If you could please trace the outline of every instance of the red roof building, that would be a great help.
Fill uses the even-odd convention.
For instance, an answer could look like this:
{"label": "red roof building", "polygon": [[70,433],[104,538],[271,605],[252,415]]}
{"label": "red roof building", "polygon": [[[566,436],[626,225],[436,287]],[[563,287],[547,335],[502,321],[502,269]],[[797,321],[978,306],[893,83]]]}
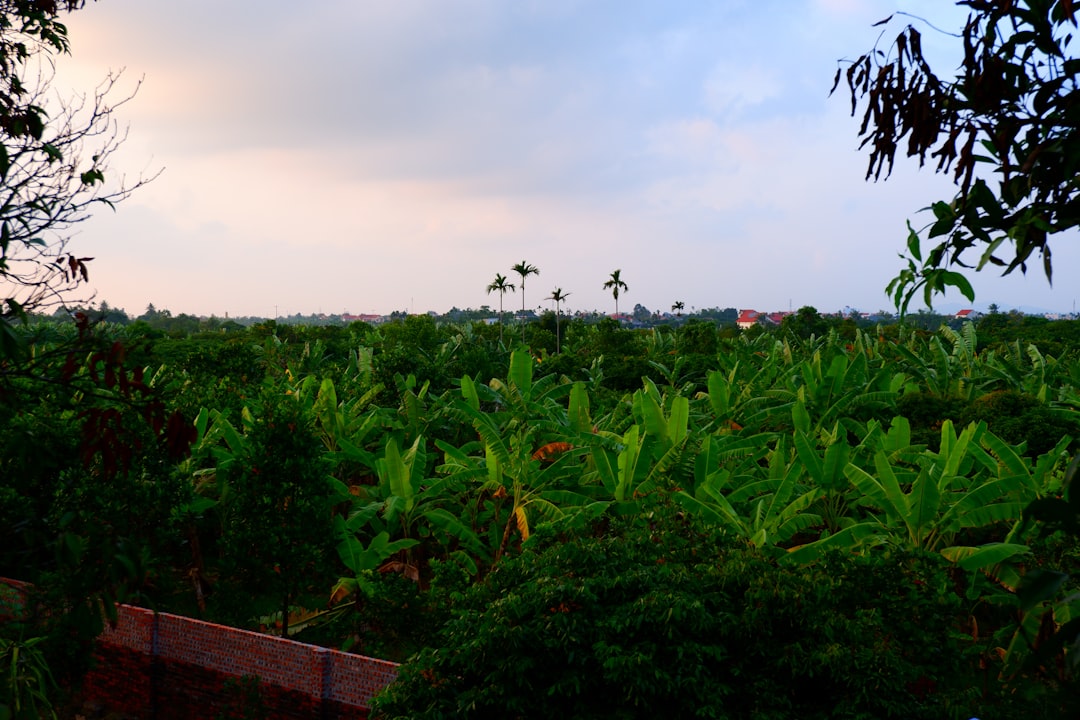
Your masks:
{"label": "red roof building", "polygon": [[741,329],[745,330],[757,324],[758,320],[761,316],[760,312],[750,309],[741,310],[736,321],[737,326]]}

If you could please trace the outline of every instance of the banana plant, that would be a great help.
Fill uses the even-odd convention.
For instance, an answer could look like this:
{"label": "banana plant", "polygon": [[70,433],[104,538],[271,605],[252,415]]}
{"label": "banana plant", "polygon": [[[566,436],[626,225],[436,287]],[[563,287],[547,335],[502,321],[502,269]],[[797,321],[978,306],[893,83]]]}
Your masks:
{"label": "banana plant", "polygon": [[798,365],[798,372],[789,376],[785,384],[790,402],[793,425],[796,430],[808,433],[826,431],[839,422],[852,431],[860,429],[852,418],[856,410],[868,408],[883,411],[893,404],[906,379],[905,374],[892,372],[890,368],[884,367],[874,370],[870,368],[867,354],[836,352],[826,366],[822,353],[818,351]]}
{"label": "banana plant", "polygon": [[971,448],[973,454],[986,470],[999,481],[1009,486],[1019,502],[1025,504],[1040,498],[1056,495],[1062,493],[1064,471],[1069,462],[1068,450],[1072,442],[1072,437],[1063,436],[1056,446],[1032,461],[1023,455],[1018,447],[1010,444],[990,432],[983,432],[980,437],[978,446]]}
{"label": "banana plant", "polygon": [[759,464],[755,457],[738,468],[724,467],[714,468],[714,438],[705,437],[702,442],[701,462],[695,465],[696,481],[694,494],[679,490],[674,499],[689,511],[718,526],[724,528],[757,547],[776,546],[789,541],[799,533],[822,523],[821,515],[809,511],[823,491],[819,488],[808,488],[801,480],[806,468],[797,458],[792,458],[785,442],[781,441],[763,457],[769,467],[765,477],[758,480]]}
{"label": "banana plant", "polygon": [[643,449],[652,465],[645,484],[637,488],[638,494],[652,491],[661,474],[677,472],[678,466],[692,461],[693,433],[690,427],[690,403],[688,398],[677,391],[673,390],[662,395],[652,380],[644,378],[642,389],[635,392],[632,398],[632,409],[635,420],[643,430]]}
{"label": "banana plant", "polygon": [[[553,520],[577,512],[593,502],[583,487],[580,459],[588,449],[583,443],[572,441],[582,436],[574,435],[560,417],[537,417],[534,422],[518,422],[519,417],[506,424],[501,413],[488,413],[474,407],[467,401],[459,402],[459,412],[470,420],[479,437],[481,455],[458,457],[458,463],[468,475],[475,477],[482,461],[483,480],[477,491],[482,496],[488,498],[494,511],[489,528],[501,527],[494,553],[493,562],[497,562],[505,553],[515,529],[523,541],[528,539],[533,521],[529,514]],[[538,449],[552,444],[550,429],[562,427],[562,433],[556,441],[561,447],[557,457],[549,463]],[[498,513],[504,503],[510,505],[504,520]]]}
{"label": "banana plant", "polygon": [[335,532],[339,540],[337,550],[339,557],[352,574],[339,578],[331,593],[330,605],[334,605],[360,592],[370,596],[374,591],[373,573],[395,554],[415,547],[420,541],[414,538],[402,538],[391,542],[389,532],[383,530],[373,537],[366,547],[357,535],[357,529],[340,516],[335,516]]}
{"label": "banana plant", "polygon": [[462,380],[462,391],[470,406],[477,407],[481,401],[493,404],[496,412],[500,414],[507,427],[533,422],[538,419],[546,420],[562,400],[570,394],[573,385],[561,381],[556,375],[550,375],[534,380],[535,360],[527,350],[520,348],[511,353],[507,379],[494,378],[485,386]]}
{"label": "banana plant", "polygon": [[[976,355],[977,341],[974,325],[968,322],[959,333],[944,325],[926,344],[915,336],[907,343],[898,343],[893,346],[902,370],[912,376],[918,388],[944,398],[956,398],[970,401],[984,392],[984,388],[991,380],[982,371],[983,364]],[[947,349],[946,342],[952,347]]]}
{"label": "banana plant", "polygon": [[401,399],[393,432],[401,444],[412,442],[426,434],[442,408],[437,403],[434,412],[430,412],[428,404],[430,379],[418,384],[417,378],[412,374],[403,377],[398,373],[394,378]]}
{"label": "banana plant", "polygon": [[[427,457],[422,436],[403,452],[394,437],[387,437],[383,455],[375,461],[378,484],[359,497],[354,497],[354,507],[347,518],[335,517],[335,526],[339,541],[339,554],[350,569],[359,562],[365,571],[378,558],[378,570],[399,572],[418,583],[424,583],[427,560],[436,555],[450,556],[463,548],[467,551],[455,558],[466,558],[464,566],[476,573],[475,557],[485,560],[483,542],[451,509],[460,506],[463,490],[455,477],[426,477]],[[360,545],[362,536],[372,538],[367,548]],[[391,554],[399,559],[390,562]],[[385,534],[385,540],[377,539]]]}
{"label": "banana plant", "polygon": [[51,699],[58,686],[50,670],[47,658],[41,647],[47,639],[43,636],[23,639],[0,638],[0,714],[0,718],[12,718],[16,720],[28,720],[32,718],[58,718]]}
{"label": "banana plant", "polygon": [[[646,478],[639,471],[639,461],[642,456],[644,438],[638,425],[634,424],[612,445],[597,443],[592,446],[590,459],[592,468],[586,475],[587,480],[595,476],[605,490],[605,496],[613,501],[621,513],[636,513],[637,506],[633,499]],[[644,469],[648,463],[641,463],[640,468]]]}
{"label": "banana plant", "polygon": [[1019,520],[1024,499],[1041,476],[1049,472],[1048,464],[1040,465],[1038,471],[1023,472],[1015,465],[1002,464],[979,445],[983,443],[1008,459],[1007,446],[998,439],[990,437],[984,424],[971,424],[957,434],[951,421],[944,421],[941,433],[941,450],[935,454],[924,450],[913,464],[882,446],[874,452],[870,469],[850,461],[843,472],[861,497],[859,503],[865,510],[865,519],[832,536],[795,550],[794,555],[800,559],[811,559],[824,547],[854,547],[865,543],[891,542],[910,548],[942,553],[954,558],[964,554],[950,549],[956,536],[964,530],[998,525],[1011,526]]}
{"label": "banana plant", "polygon": [[376,384],[373,382],[374,374],[374,348],[368,346],[362,345],[354,349],[351,349],[349,353],[348,369],[351,377],[353,377],[359,382],[362,387],[372,387]]}
{"label": "banana plant", "polygon": [[228,494],[227,476],[232,465],[244,457],[248,446],[246,435],[254,424],[254,418],[249,408],[245,407],[241,412],[241,421],[239,429],[218,411],[202,408],[194,421],[196,435],[191,454],[180,466],[180,471],[191,476],[196,493],[206,496],[216,495],[219,499],[225,499]]}
{"label": "banana plant", "polygon": [[632,421],[625,431],[599,430],[584,440],[591,448],[589,467],[584,477],[586,482],[598,481],[607,499],[621,513],[636,512],[636,499],[653,491],[664,475],[690,475],[689,470],[680,469],[693,462],[695,451],[691,437],[689,399],[677,392],[661,395],[655,384],[646,377],[642,389],[635,392],[631,399]]}
{"label": "banana plant", "polygon": [[775,389],[793,370],[791,351],[787,343],[775,342],[763,334],[750,345],[738,345],[735,353],[718,355],[719,369],[709,374],[707,382],[709,404],[714,416],[713,424],[703,428],[703,432],[721,432],[743,427],[757,429],[769,425],[769,418],[786,411],[788,397],[777,397]]}
{"label": "banana plant", "polygon": [[[436,444],[444,453],[445,461],[439,470],[469,489],[466,514],[460,521],[479,537],[486,537],[490,562],[497,562],[505,553],[515,531],[525,541],[537,516],[551,519],[575,515],[586,505],[594,515],[599,511],[584,486],[581,458],[587,453],[593,438],[587,393],[583,384],[562,383],[553,375],[533,381],[533,357],[524,349],[513,351],[506,380],[492,379],[488,385],[479,385],[466,375],[460,380],[460,396],[450,404],[454,415],[474,428],[479,440],[457,447],[441,441]],[[566,407],[560,401],[569,397]]]}
{"label": "banana plant", "polygon": [[839,532],[850,521],[849,513],[852,501],[849,482],[844,474],[852,452],[838,423],[829,435],[819,434],[818,440],[824,439],[824,452],[820,453],[818,443],[805,431],[796,429],[793,440],[797,455],[813,485],[822,491],[815,506],[825,528],[830,533]]}
{"label": "banana plant", "polygon": [[380,437],[378,431],[390,424],[385,411],[372,405],[382,386],[377,384],[358,396],[339,400],[339,395],[332,379],[326,378],[321,381],[311,375],[300,384],[298,391],[310,407],[327,450],[327,458],[334,465],[336,478],[347,478],[353,475],[353,470],[357,465],[369,472],[374,472],[376,462],[375,453],[366,447]]}

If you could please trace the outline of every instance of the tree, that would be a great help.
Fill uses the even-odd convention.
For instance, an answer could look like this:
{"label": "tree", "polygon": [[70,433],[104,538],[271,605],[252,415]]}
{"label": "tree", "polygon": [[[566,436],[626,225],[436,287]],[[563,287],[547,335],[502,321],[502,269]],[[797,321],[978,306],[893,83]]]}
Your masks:
{"label": "tree", "polygon": [[507,278],[498,272],[494,281],[488,285],[486,289],[488,294],[495,292],[499,292],[500,305],[499,308],[499,316],[500,344],[503,340],[503,298],[506,291],[515,291],[514,284],[505,282]]}
{"label": "tree", "polygon": [[803,306],[798,309],[795,314],[791,314],[784,317],[781,324],[782,329],[804,339],[814,336],[821,337],[828,333],[830,325],[829,321],[821,316],[817,309],[812,306]]}
{"label": "tree", "polygon": [[41,52],[68,52],[67,28],[56,19],[60,10],[72,11],[83,6],[86,0],[4,0],[0,14],[0,134],[4,138],[0,145],[0,177],[6,174],[10,161],[7,145],[9,139],[29,137],[41,141],[47,117],[45,109],[27,100],[27,92],[22,75],[27,63]]}
{"label": "tree", "polygon": [[676,301],[671,307],[672,311],[676,312],[677,317],[681,318],[682,314],[682,310],[685,308],[685,304],[681,301]]}
{"label": "tree", "polygon": [[[62,457],[41,470],[5,462],[5,484],[41,480],[28,487],[37,511],[14,527],[41,555],[25,555],[26,578],[34,580],[43,598],[33,603],[44,610],[35,632],[53,631],[50,640],[58,650],[52,659],[72,657],[71,640],[89,641],[128,592],[138,592],[146,578],[138,549],[142,531],[155,532],[166,520],[137,505],[132,487],[153,495],[168,486],[160,467],[186,454],[193,428],[177,413],[168,414],[159,395],[144,380],[142,368],[128,368],[125,346],[94,327],[85,311],[74,312],[74,330],[55,341],[36,338],[30,353],[28,335],[14,326],[32,311],[67,304],[64,296],[88,279],[87,258],[67,251],[68,231],[98,203],[113,206],[146,181],[105,183],[108,161],[125,137],[111,116],[132,94],[116,96],[118,76],[110,75],[90,94],[59,100],[50,88],[54,56],[68,52],[67,29],[58,19],[59,12],[82,8],[85,0],[4,0],[0,5],[0,413],[5,431],[38,466],[48,455]],[[16,437],[16,423],[37,417],[68,421],[77,417],[82,428],[74,435],[66,425],[46,440],[38,427]],[[86,495],[71,491],[74,484],[85,483]],[[45,482],[54,483],[55,493],[42,488]],[[117,513],[96,512],[106,505]],[[4,488],[6,506],[11,487]]]}
{"label": "tree", "polygon": [[225,473],[230,490],[225,505],[223,534],[220,540],[224,564],[231,571],[218,590],[243,613],[251,613],[252,597],[264,593],[276,594],[281,612],[282,637],[288,637],[290,607],[308,586],[309,578],[319,576],[315,570],[333,554],[331,506],[334,501],[322,444],[313,426],[313,417],[307,413],[296,395],[286,395],[267,385],[255,406],[244,413],[252,418]]}
{"label": "tree", "polygon": [[628,291],[628,286],[621,278],[621,270],[617,269],[612,272],[609,280],[604,283],[603,289],[611,289],[615,302],[615,311],[616,319],[618,319],[618,299],[621,291]]}
{"label": "tree", "polygon": [[525,284],[527,276],[534,274],[539,276],[539,269],[523,260],[519,263],[513,266],[512,270],[520,275],[521,279],[520,286],[522,290],[522,341],[524,344],[525,338],[524,316],[525,310]]}
{"label": "tree", "polygon": [[[664,509],[651,509],[649,524],[635,527],[605,518],[610,530],[559,534],[540,526],[518,557],[508,558],[480,582],[448,600],[450,616],[434,643],[405,662],[395,682],[374,699],[373,718],[633,718],[637,717],[792,718],[941,718],[977,705],[1006,717],[992,695],[973,697],[970,688],[980,675],[973,641],[952,629],[965,616],[963,600],[951,590],[944,560],[927,554],[894,552],[888,557],[837,554],[814,566],[786,566],[755,549],[694,525]],[[897,628],[904,628],[904,643],[892,639]]]}
{"label": "tree", "polygon": [[11,328],[11,322],[25,320],[27,312],[65,304],[65,296],[88,279],[88,258],[67,251],[70,227],[86,218],[95,204],[113,205],[153,178],[139,178],[134,182],[105,183],[109,159],[126,137],[111,115],[135,94],[117,95],[118,74],[110,74],[92,93],[59,100],[50,89],[53,55],[68,52],[67,29],[57,18],[59,11],[81,8],[84,0],[7,0],[0,15],[0,354],[8,356],[18,352],[17,339]]}
{"label": "tree", "polygon": [[[1072,0],[958,0],[957,4],[971,9],[961,35],[965,56],[953,78],[939,78],[922,53],[921,33],[911,24],[902,29],[886,52],[875,47],[835,74],[833,92],[845,75],[854,115],[861,103],[865,106],[859,134],[870,155],[866,178],[889,177],[900,142],[906,141],[906,156],[917,156],[921,167],[929,157],[937,160],[935,172],[951,172],[958,191],[952,199],[932,203],[933,222],[919,231],[909,227],[906,266],[887,288],[901,312],[921,289],[928,305],[933,295],[953,285],[971,300],[975,295],[966,277],[950,267],[982,269],[989,265],[1003,268],[1003,274],[1025,270],[1037,251],[1048,281],[1052,279],[1050,236],[1080,226],[1080,186],[1075,182],[1080,153],[1078,73],[1080,62],[1068,52],[1076,19]],[[938,242],[924,255],[922,238]]]}
{"label": "tree", "polygon": [[[0,284],[4,305],[1,318],[6,322],[23,317],[25,313],[65,303],[68,295],[88,279],[89,258],[67,251],[71,227],[87,218],[95,205],[114,206],[153,178],[140,177],[131,184],[121,179],[115,187],[104,182],[109,159],[126,137],[112,116],[115,110],[133,97],[133,93],[115,97],[119,75],[110,75],[91,95],[74,98],[58,105],[55,119],[44,128],[40,139],[29,135],[4,137],[7,167],[0,182]],[[37,106],[50,107],[48,79],[42,79],[30,99]]]}
{"label": "tree", "polygon": [[548,298],[554,301],[556,305],[556,353],[561,352],[560,313],[560,303],[564,301],[570,293],[563,293],[561,288],[556,288]]}
{"label": "tree", "polygon": [[131,319],[123,309],[111,307],[106,301],[102,301],[98,309],[94,315],[103,322],[124,325],[130,324]]}

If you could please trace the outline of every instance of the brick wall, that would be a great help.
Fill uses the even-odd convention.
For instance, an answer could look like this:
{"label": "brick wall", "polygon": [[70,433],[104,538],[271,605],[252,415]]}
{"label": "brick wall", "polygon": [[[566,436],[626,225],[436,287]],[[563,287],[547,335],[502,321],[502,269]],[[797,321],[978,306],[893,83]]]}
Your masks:
{"label": "brick wall", "polygon": [[21,617],[24,613],[27,600],[27,595],[30,585],[26,583],[5,578],[0,578],[0,620]]}
{"label": "brick wall", "polygon": [[[372,696],[395,678],[398,664],[188,618],[125,605],[119,606],[117,626],[107,628],[98,639],[97,662],[84,681],[88,700],[131,717],[149,720],[199,720],[218,717],[265,717],[271,720],[321,718],[331,719],[364,718]],[[0,592],[0,614],[18,615],[9,591],[6,609],[4,595]],[[6,586],[21,589],[23,585],[0,580],[0,590]]]}

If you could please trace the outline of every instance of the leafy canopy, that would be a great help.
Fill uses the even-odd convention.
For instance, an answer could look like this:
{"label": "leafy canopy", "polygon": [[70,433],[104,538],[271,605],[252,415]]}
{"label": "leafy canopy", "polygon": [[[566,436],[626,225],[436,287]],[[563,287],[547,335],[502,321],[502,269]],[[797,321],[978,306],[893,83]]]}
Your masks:
{"label": "leafy canopy", "polygon": [[[870,150],[866,178],[889,177],[900,145],[908,157],[936,161],[935,172],[951,173],[958,191],[953,198],[932,203],[933,222],[919,230],[908,228],[907,265],[886,289],[902,312],[921,289],[928,306],[933,296],[953,285],[971,300],[975,292],[965,276],[949,267],[982,269],[991,264],[1007,275],[1018,268],[1026,273],[1028,262],[1038,255],[1048,281],[1052,280],[1051,237],[1080,225],[1077,169],[1080,164],[1080,111],[1077,78],[1080,62],[1069,49],[1077,25],[1072,0],[958,0],[957,4],[971,9],[961,34],[963,58],[953,77],[939,77],[923,54],[921,33],[912,24],[904,27],[885,51],[876,46],[845,68],[838,68],[832,91],[845,79],[854,115],[862,105],[861,146]],[[924,253],[923,239],[937,243]],[[892,23],[893,15],[877,24]]]}

